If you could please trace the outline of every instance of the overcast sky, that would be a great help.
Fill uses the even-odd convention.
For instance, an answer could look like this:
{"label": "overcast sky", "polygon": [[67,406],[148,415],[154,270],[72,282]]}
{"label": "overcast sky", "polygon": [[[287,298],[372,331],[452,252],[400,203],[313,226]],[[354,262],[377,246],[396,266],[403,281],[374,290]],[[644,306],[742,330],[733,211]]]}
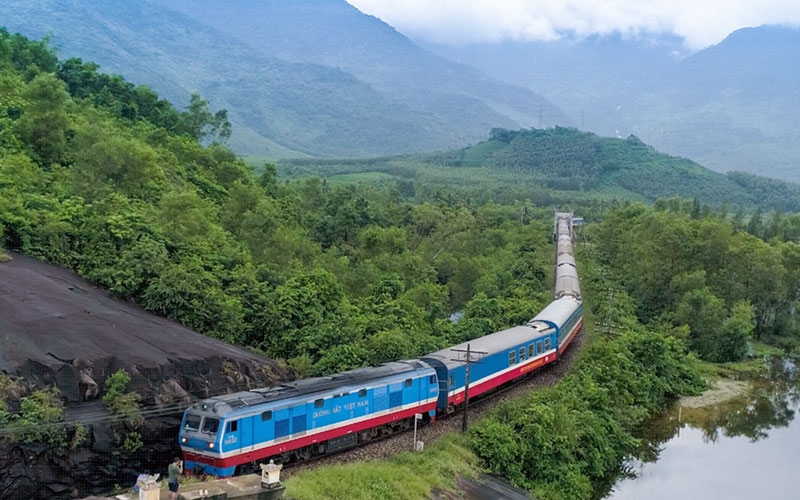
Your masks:
{"label": "overcast sky", "polygon": [[376,16],[411,38],[453,45],[461,45],[473,42],[497,42],[507,40],[553,40],[568,32],[580,36],[618,32],[626,36],[637,36],[644,32],[673,33],[683,38],[687,49],[698,50],[721,41],[729,33],[739,28],[757,26],[764,24],[783,24],[800,25],[800,1],[796,0],[346,0],[364,13]]}

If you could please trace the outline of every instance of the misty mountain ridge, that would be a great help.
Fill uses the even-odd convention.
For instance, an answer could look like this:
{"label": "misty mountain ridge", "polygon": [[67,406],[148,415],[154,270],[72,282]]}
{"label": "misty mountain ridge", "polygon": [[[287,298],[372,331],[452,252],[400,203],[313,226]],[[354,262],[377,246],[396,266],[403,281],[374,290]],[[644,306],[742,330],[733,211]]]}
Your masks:
{"label": "misty mountain ridge", "polygon": [[364,14],[342,0],[304,0],[299,2],[242,0],[223,9],[213,0],[150,0],[181,12],[197,21],[214,28],[264,53],[293,62],[318,64],[341,69],[416,111],[444,117],[453,124],[478,122],[484,130],[473,138],[478,141],[507,117],[520,126],[570,124],[572,120],[560,110],[537,94],[492,79],[473,68],[441,58],[421,48],[378,18]]}
{"label": "misty mountain ridge", "polygon": [[210,100],[213,109],[226,108],[235,131],[230,144],[237,152],[271,158],[306,157],[361,157],[453,149],[482,141],[493,127],[511,129],[568,126],[610,137],[636,136],[661,151],[690,158],[719,172],[744,171],[800,182],[800,131],[796,126],[796,109],[800,109],[800,67],[790,62],[800,60],[800,29],[772,25],[738,30],[716,45],[688,55],[676,36],[625,38],[617,35],[551,42],[482,44],[457,48],[416,44],[379,19],[364,14],[342,0],[243,0],[221,3],[204,0],[144,0],[120,4],[75,0],[66,5],[56,0],[6,0],[0,4],[0,14],[7,28],[37,39],[49,33],[62,58],[74,56],[99,63],[103,72],[116,73],[135,83],[147,85],[180,107],[194,90]]}
{"label": "misty mountain ridge", "polygon": [[529,86],[558,104],[584,129],[606,136],[626,137],[632,133],[663,152],[689,157],[719,172],[739,170],[800,182],[800,131],[796,126],[796,110],[800,108],[800,67],[792,62],[800,59],[800,29],[784,26],[766,26],[736,30],[718,44],[688,55],[677,37],[644,36],[634,39],[623,39],[619,35],[552,42],[507,42],[499,45],[480,44],[459,48],[425,45],[430,51],[476,67],[491,75],[514,84]]}
{"label": "misty mountain ridge", "polygon": [[[6,0],[0,4],[0,15],[7,29],[37,39],[49,33],[62,58],[78,57],[98,63],[105,72],[118,74],[135,83],[147,85],[180,107],[195,90],[210,101],[213,109],[226,108],[235,130],[230,145],[239,152],[275,158],[297,156],[365,156],[446,149],[466,145],[484,138],[496,126],[512,128],[570,122],[566,115],[534,92],[490,79],[473,68],[448,62],[417,48],[408,39],[374,17],[364,15],[342,0],[308,0],[300,2],[169,2],[158,0],[113,4],[76,0],[66,5],[54,0]],[[253,26],[252,34],[242,35]]]}

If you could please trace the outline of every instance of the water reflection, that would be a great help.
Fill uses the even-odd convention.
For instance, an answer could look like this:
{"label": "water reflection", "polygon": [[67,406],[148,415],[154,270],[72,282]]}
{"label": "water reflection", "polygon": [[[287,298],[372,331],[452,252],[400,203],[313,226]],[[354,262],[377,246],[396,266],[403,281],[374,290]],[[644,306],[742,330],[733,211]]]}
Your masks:
{"label": "water reflection", "polygon": [[744,436],[753,441],[766,438],[770,429],[777,427],[787,427],[794,417],[797,404],[799,391],[796,364],[789,359],[773,358],[768,361],[770,369],[765,380],[756,381],[754,393],[735,399],[732,404],[740,406],[735,408],[727,408],[723,411],[713,411],[709,418],[704,421],[700,419],[696,425],[703,430],[707,439],[713,443],[719,439],[721,431],[725,437]]}
{"label": "water reflection", "polygon": [[[644,442],[637,459],[629,462],[613,486],[614,491],[604,498],[618,500],[648,498],[653,500],[680,497],[718,499],[744,498],[751,500],[753,495],[771,498],[795,498],[800,486],[800,480],[794,472],[800,467],[800,425],[794,422],[800,402],[800,380],[796,360],[775,358],[767,360],[769,369],[766,376],[751,380],[752,389],[726,402],[701,408],[681,408],[676,404],[643,426],[638,435]],[[749,490],[749,484],[760,484],[760,490]]]}

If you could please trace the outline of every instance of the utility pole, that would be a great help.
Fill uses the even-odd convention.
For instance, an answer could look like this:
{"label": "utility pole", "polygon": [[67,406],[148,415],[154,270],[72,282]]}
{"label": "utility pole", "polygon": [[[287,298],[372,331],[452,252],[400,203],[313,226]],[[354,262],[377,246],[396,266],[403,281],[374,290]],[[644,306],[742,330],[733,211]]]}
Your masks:
{"label": "utility pole", "polygon": [[620,325],[615,324],[613,320],[613,311],[614,307],[615,293],[619,291],[612,287],[611,287],[606,290],[610,293],[609,308],[606,320],[599,325],[603,327],[603,332],[607,335],[613,334],[613,329]]}
{"label": "utility pole", "polygon": [[465,397],[463,418],[462,427],[462,432],[466,432],[468,425],[468,415],[469,393],[470,371],[470,344],[467,345],[466,356],[465,379]]}
{"label": "utility pole", "polygon": [[[469,395],[470,373],[470,365],[473,363],[479,363],[479,361],[472,359],[472,354],[478,354],[482,356],[488,353],[485,351],[471,351],[471,347],[468,343],[466,350],[456,349],[452,349],[452,351],[459,352],[465,352],[466,356],[464,360],[466,362],[465,369],[465,394],[464,409],[462,427],[462,432],[466,432],[468,425],[468,413]],[[462,361],[461,357],[454,359],[450,359],[453,361]]]}

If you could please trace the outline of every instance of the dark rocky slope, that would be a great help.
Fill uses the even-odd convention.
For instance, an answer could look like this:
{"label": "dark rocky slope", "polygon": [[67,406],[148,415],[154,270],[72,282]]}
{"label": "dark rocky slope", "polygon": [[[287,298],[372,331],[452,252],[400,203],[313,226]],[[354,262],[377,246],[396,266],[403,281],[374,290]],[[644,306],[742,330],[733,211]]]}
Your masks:
{"label": "dark rocky slope", "polygon": [[[269,384],[287,378],[288,374],[273,361],[194,332],[173,321],[155,316],[127,303],[115,299],[105,290],[94,286],[70,271],[13,253],[12,259],[0,264],[0,369],[14,384],[15,390],[4,390],[2,395],[12,411],[18,407],[21,397],[33,388],[55,386],[63,397],[65,422],[82,421],[90,431],[82,445],[71,451],[60,451],[41,445],[14,442],[6,436],[0,447],[0,499],[73,498],[110,490],[116,485],[131,486],[139,472],[164,472],[169,461],[178,452],[177,431],[183,409],[193,399]],[[139,393],[139,406],[146,420],[135,429],[131,424],[111,419],[101,399],[106,378],[119,369],[125,369],[132,377],[127,389]],[[126,453],[120,445],[120,437],[134,430],[141,434],[144,447],[133,453]]]}

